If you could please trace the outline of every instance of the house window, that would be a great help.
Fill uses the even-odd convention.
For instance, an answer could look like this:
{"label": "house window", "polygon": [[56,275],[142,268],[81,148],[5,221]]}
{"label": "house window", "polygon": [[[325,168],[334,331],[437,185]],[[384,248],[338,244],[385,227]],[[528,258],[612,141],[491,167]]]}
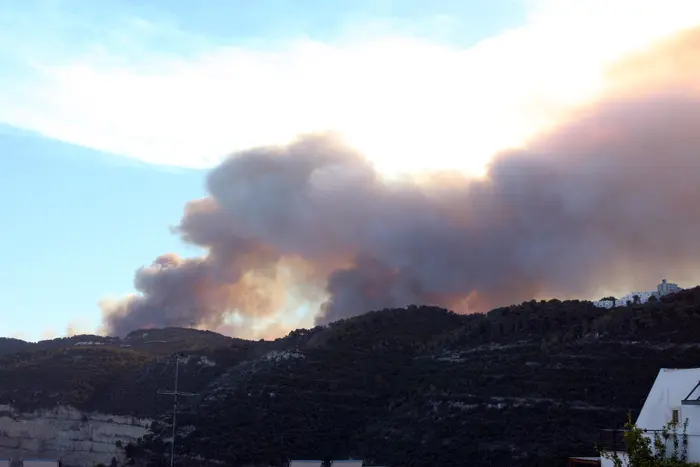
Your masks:
{"label": "house window", "polygon": [[673,409],[672,412],[671,423],[674,424],[678,424],[680,419],[679,409]]}

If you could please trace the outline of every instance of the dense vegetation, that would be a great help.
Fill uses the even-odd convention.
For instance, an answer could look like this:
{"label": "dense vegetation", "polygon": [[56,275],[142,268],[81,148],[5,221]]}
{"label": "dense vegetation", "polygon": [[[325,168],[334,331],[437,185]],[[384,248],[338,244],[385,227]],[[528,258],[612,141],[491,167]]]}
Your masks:
{"label": "dense vegetation", "polygon": [[700,353],[695,337],[700,329],[700,287],[649,303],[607,310],[582,301],[534,301],[497,309],[485,315],[460,316],[438,308],[413,306],[406,309],[377,311],[322,327],[295,331],[273,342],[250,342],[194,330],[172,329],[134,333],[125,340],[105,340],[100,348],[75,347],[80,338],[58,344],[19,344],[0,357],[0,401],[31,408],[66,403],[85,409],[161,417],[140,446],[125,446],[128,456],[158,464],[168,456],[164,439],[169,436],[169,401],[155,391],[172,386],[173,352],[182,350],[186,357],[181,374],[181,390],[200,394],[183,402],[177,443],[179,463],[193,464],[195,458],[223,461],[227,465],[277,465],[290,458],[362,458],[379,465],[534,465],[562,465],[567,456],[593,455],[601,428],[622,428],[629,413],[638,411],[660,367],[697,367]]}

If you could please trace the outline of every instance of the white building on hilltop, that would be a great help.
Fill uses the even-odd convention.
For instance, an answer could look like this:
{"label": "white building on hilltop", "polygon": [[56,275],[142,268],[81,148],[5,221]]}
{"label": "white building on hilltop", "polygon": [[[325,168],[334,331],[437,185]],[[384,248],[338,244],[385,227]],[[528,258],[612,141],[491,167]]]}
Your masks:
{"label": "white building on hilltop", "polygon": [[[700,367],[691,369],[661,369],[648,395],[636,422],[636,426],[647,431],[646,435],[653,440],[654,433],[658,433],[671,422],[678,424],[677,432],[679,436],[683,434],[683,426],[687,419],[687,462],[700,462]],[[623,463],[623,467],[627,465],[627,457],[622,430],[604,430],[600,445],[603,455],[600,459],[601,467],[613,467],[614,461],[606,457],[614,452]],[[667,443],[667,456],[674,453],[673,439],[669,439]]]}
{"label": "white building on hilltop", "polygon": [[601,308],[612,308],[622,306],[626,306],[628,302],[635,303],[636,299],[640,303],[645,303],[653,296],[658,299],[662,296],[678,292],[682,290],[677,284],[668,282],[666,279],[662,279],[662,282],[657,287],[657,291],[633,292],[628,294],[614,301],[610,300],[601,300],[592,302],[594,306]]}
{"label": "white building on hilltop", "polygon": [[659,296],[663,296],[669,294],[678,292],[682,290],[677,284],[673,283],[669,283],[666,279],[662,279],[662,283],[657,286],[657,292]]}

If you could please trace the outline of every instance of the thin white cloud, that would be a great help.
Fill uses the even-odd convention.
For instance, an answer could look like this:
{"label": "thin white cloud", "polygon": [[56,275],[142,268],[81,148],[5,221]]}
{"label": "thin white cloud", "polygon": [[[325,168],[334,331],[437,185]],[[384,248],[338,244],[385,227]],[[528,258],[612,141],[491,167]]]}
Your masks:
{"label": "thin white cloud", "polygon": [[[531,14],[527,25],[487,39],[467,49],[424,39],[392,34],[326,44],[300,39],[273,49],[233,46],[209,47],[185,58],[156,52],[141,54],[137,63],[120,55],[120,50],[105,46],[60,62],[34,62],[39,81],[6,83],[7,95],[0,97],[0,122],[40,132],[47,136],[157,164],[199,168],[213,165],[228,152],[257,145],[286,142],[301,132],[335,129],[343,133],[387,170],[457,167],[471,168],[485,161],[494,150],[513,145],[552,122],[566,107],[586,99],[601,89],[603,68],[616,58],[659,37],[695,24],[700,16],[699,0],[539,0],[531,2]],[[443,142],[438,155],[434,151],[436,141]],[[150,30],[155,26],[139,23],[141,29]]]}

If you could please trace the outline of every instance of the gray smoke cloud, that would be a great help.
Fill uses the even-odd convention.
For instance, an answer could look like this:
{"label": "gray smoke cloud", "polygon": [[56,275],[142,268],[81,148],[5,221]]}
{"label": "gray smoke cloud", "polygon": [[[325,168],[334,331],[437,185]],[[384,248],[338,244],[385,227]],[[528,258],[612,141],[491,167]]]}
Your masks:
{"label": "gray smoke cloud", "polygon": [[188,203],[177,232],[184,241],[204,247],[209,252],[202,258],[184,259],[170,253],[157,258],[152,266],[137,270],[134,284],[139,294],[118,302],[102,303],[106,332],[122,335],[136,328],[195,324],[219,329],[234,312],[242,319],[231,332],[243,335],[250,323],[292,312],[306,302],[318,307],[316,322],[322,324],[375,309],[432,303],[461,311],[484,311],[492,307],[545,296],[588,298],[599,290],[655,284],[665,272],[680,280],[692,281],[700,260],[700,84],[700,30],[693,30],[619,63],[610,71],[611,88],[601,99],[573,112],[554,129],[532,141],[525,149],[500,154],[492,160],[486,179],[475,179],[452,173],[426,175],[425,179],[385,182],[363,156],[332,134],[308,135],[287,146],[259,148],[235,154],[211,171],[207,179],[208,197]]}

